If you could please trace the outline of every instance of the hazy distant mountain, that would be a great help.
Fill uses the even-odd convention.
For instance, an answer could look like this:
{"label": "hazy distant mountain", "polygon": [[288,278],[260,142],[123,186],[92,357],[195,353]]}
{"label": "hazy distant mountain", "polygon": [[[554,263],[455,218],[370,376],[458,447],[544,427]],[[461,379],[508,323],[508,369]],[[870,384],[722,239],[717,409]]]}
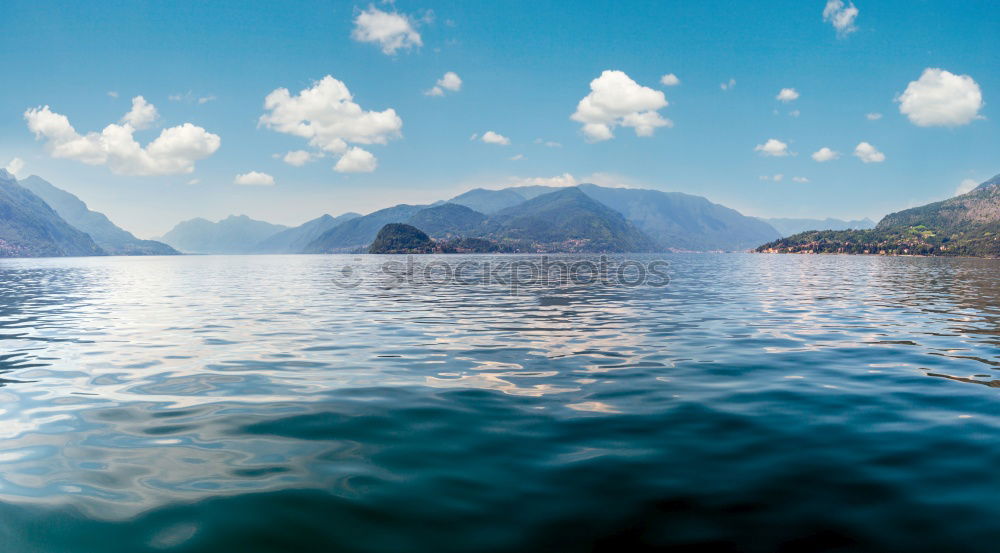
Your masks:
{"label": "hazy distant mountain", "polygon": [[347,221],[360,217],[362,215],[355,213],[347,213],[336,217],[325,215],[307,222],[297,227],[289,228],[271,236],[261,242],[251,250],[255,253],[282,254],[301,253],[313,241],[327,231]]}
{"label": "hazy distant mountain", "polygon": [[827,230],[870,229],[876,227],[876,222],[866,218],[858,220],[844,220],[832,218],[820,219],[798,218],[759,218],[769,224],[781,233],[782,236],[788,236],[809,230],[816,230],[818,229]]}
{"label": "hazy distant mountain", "polygon": [[420,229],[435,238],[446,238],[455,236],[468,237],[481,235],[484,231],[483,224],[487,219],[486,215],[462,205],[451,203],[445,203],[420,210],[407,220],[408,224]]}
{"label": "hazy distant mountain", "polygon": [[522,240],[541,245],[542,251],[619,252],[639,252],[656,250],[656,244],[617,211],[597,201],[576,187],[558,189],[554,192],[539,195],[518,205],[507,208],[495,214],[485,223],[488,229],[487,237],[504,240]]}
{"label": "hazy distant mountain", "polygon": [[589,196],[619,212],[655,241],[660,249],[704,251],[721,250],[731,251],[748,250],[765,241],[780,237],[780,233],[768,224],[752,217],[745,216],[735,210],[711,202],[704,198],[681,193],[640,189],[603,187],[591,184],[583,184],[578,187]]}
{"label": "hazy distant mountain", "polygon": [[476,211],[487,215],[495,213],[501,210],[521,203],[528,199],[513,189],[491,190],[477,188],[459,195],[449,200],[449,203],[463,205]]}
{"label": "hazy distant mountain", "polygon": [[102,249],[86,234],[75,228],[64,220],[38,196],[29,190],[19,185],[14,177],[4,169],[0,169],[0,257],[33,257],[105,255]]}
{"label": "hazy distant mountain", "polygon": [[234,254],[251,253],[256,245],[279,232],[288,229],[286,227],[252,219],[244,215],[230,217],[215,223],[199,218],[181,222],[161,238],[162,241],[185,253],[213,254]]}
{"label": "hazy distant mountain", "polygon": [[385,225],[391,223],[405,223],[415,214],[428,206],[400,204],[396,206],[380,210],[342,223],[333,228],[326,231],[306,246],[302,253],[336,253],[356,251],[360,249],[367,250],[381,228]]}
{"label": "hazy distant mountain", "polygon": [[1000,257],[1000,174],[968,193],[941,201],[887,215],[871,230],[815,231],[805,232],[765,244],[757,251],[781,253],[833,253],[951,255]]}
{"label": "hazy distant mountain", "polygon": [[64,220],[77,229],[87,234],[107,253],[113,255],[174,255],[179,252],[169,246],[160,242],[149,240],[140,240],[130,233],[114,225],[104,214],[90,210],[85,203],[76,196],[58,188],[42,178],[33,175],[19,181],[21,185],[41,198],[61,216]]}

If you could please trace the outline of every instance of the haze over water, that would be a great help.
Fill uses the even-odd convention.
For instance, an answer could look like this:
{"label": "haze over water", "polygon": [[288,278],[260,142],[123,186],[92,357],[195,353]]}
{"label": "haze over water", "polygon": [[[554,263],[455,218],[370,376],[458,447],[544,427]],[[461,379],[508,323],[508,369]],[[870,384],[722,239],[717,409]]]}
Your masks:
{"label": "haze over water", "polygon": [[[354,289],[334,285],[349,263],[369,278],[386,259],[378,256],[210,256],[1,260],[0,265],[0,549],[7,553],[99,551],[422,551],[635,550],[668,544],[689,550],[789,551],[822,550],[994,551],[1000,540],[1000,261],[970,259],[744,255],[673,255],[666,287],[528,286],[515,295],[502,285],[417,285],[383,290],[371,278]],[[486,258],[447,256],[450,263]]]}

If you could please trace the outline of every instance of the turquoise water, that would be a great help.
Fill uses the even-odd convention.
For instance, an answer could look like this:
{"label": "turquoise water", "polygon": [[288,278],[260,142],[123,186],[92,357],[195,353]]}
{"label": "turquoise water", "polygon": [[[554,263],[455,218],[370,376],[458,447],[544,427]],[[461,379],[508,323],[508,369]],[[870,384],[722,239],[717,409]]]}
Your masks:
{"label": "turquoise water", "polygon": [[[0,552],[282,551],[633,551],[670,546],[680,551],[996,551],[1000,530],[1000,260],[736,255],[670,255],[669,286],[530,285],[513,294],[504,285],[419,284],[385,290],[376,276],[383,257],[265,256],[0,260]],[[357,287],[338,287],[351,263]]]}

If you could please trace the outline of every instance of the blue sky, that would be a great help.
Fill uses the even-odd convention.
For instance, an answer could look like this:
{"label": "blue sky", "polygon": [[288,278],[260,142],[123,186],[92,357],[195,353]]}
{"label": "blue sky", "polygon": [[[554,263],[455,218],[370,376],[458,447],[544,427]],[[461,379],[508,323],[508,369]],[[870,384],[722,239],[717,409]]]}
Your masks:
{"label": "blue sky", "polygon": [[[991,1],[844,1],[823,18],[827,0],[750,2],[459,1],[335,2],[58,2],[7,0],[0,43],[5,77],[0,89],[0,167],[20,159],[19,176],[37,174],[74,193],[140,237],[158,235],[183,219],[240,214],[295,225],[324,213],[365,212],[402,202],[421,203],[444,199],[475,186],[496,187],[524,182],[596,182],[692,193],[757,216],[870,217],[951,196],[964,180],[982,181],[1000,172],[1000,70],[1000,5]],[[327,76],[349,90],[362,115],[340,124],[337,113],[324,114],[326,133],[295,132],[294,114],[324,109],[296,99]],[[158,149],[176,157],[107,157],[99,151],[107,143],[85,137],[110,125],[126,126],[140,148],[169,133]],[[595,112],[571,120],[595,79],[616,70]],[[265,97],[281,87],[290,91],[283,115],[265,108]],[[67,138],[49,124],[63,114],[81,139]],[[448,71],[457,74],[462,85],[427,94]],[[610,140],[583,131],[586,121],[607,123]],[[155,107],[156,119],[139,109],[125,122],[137,95]],[[281,158],[294,150],[311,161],[296,167]],[[826,146],[840,155],[820,163],[812,156]],[[509,144],[483,142],[487,130],[502,136]],[[665,74],[675,74],[680,84],[662,85]],[[50,108],[26,118],[27,109]],[[187,131],[164,131],[188,124]]]}

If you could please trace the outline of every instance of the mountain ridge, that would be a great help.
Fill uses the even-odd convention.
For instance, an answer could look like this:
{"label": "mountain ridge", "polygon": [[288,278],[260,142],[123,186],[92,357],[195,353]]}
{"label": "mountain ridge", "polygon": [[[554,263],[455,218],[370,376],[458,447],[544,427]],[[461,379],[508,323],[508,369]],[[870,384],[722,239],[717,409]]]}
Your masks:
{"label": "mountain ridge", "polygon": [[20,185],[14,177],[4,169],[0,169],[0,257],[53,257],[105,255],[104,251],[97,245],[89,235],[75,228],[63,219],[37,195]]}
{"label": "mountain ridge", "polygon": [[166,244],[152,240],[142,240],[111,222],[105,214],[89,209],[86,203],[76,196],[35,175],[31,176],[19,181],[20,185],[37,195],[68,223],[75,228],[87,234],[106,252],[111,255],[176,255],[180,253]]}

